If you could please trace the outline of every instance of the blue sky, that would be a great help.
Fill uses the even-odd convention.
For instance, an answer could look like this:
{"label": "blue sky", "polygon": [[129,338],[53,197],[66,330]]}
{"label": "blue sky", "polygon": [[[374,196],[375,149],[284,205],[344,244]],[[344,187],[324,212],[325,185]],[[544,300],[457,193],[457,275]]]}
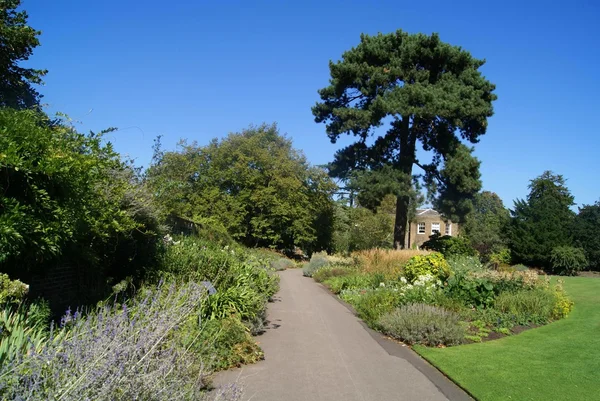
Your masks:
{"label": "blue sky", "polygon": [[81,122],[81,130],[99,130],[110,126],[121,129],[109,137],[119,151],[136,159],[138,165],[148,166],[153,139],[160,134],[166,149],[173,149],[180,137],[203,143],[254,124],[276,121],[314,165],[330,162],[336,149],[348,143],[350,138],[331,145],[324,132],[324,126],[314,122],[310,108],[318,99],[317,90],[328,84],[328,60],[338,60],[343,52],[358,43],[360,32],[372,34],[402,29],[412,33],[439,33],[445,42],[462,46],[476,57],[487,59],[483,74],[498,87],[494,113],[487,132],[475,149],[480,161],[484,189],[498,193],[509,208],[515,198],[526,197],[528,181],[548,169],[564,175],[578,204],[591,204],[600,198],[598,179],[600,80],[597,72],[600,59],[600,6],[594,0],[565,2],[531,1],[434,1],[422,2],[382,1],[202,1],[108,0],[91,2],[22,0],[30,16],[30,26],[43,31],[41,42],[29,64],[50,70],[41,91],[50,111],[60,111]]}

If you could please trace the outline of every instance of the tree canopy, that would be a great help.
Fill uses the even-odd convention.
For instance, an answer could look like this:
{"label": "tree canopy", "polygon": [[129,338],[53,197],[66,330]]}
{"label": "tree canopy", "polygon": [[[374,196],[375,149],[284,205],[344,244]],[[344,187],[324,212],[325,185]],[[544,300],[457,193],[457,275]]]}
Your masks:
{"label": "tree canopy", "polygon": [[509,233],[511,253],[515,262],[522,263],[527,265],[546,268],[550,268],[550,256],[553,249],[560,246],[572,246],[572,230],[575,213],[570,209],[574,204],[574,198],[566,186],[566,182],[563,176],[554,174],[550,171],[546,171],[540,176],[530,181],[529,187],[530,191],[526,200],[519,199],[515,201],[514,208],[511,212],[513,217]]}
{"label": "tree canopy", "polygon": [[221,225],[236,239],[249,246],[260,246],[288,249],[298,246],[308,251],[327,249],[331,246],[333,210],[332,195],[336,187],[324,170],[309,165],[304,156],[293,148],[291,140],[279,134],[278,127],[274,124],[248,128],[239,133],[233,133],[220,140],[215,139],[206,146],[181,142],[179,151],[160,154],[147,173],[147,183],[166,212],[197,221],[215,225]]}
{"label": "tree canopy", "polygon": [[19,109],[32,107],[38,104],[41,96],[33,86],[42,83],[42,77],[46,74],[47,70],[20,67],[21,62],[28,60],[32,53],[34,48],[40,44],[38,37],[41,32],[34,29],[27,25],[28,16],[26,12],[17,10],[20,5],[21,0],[0,0],[0,106],[15,108]]}
{"label": "tree canopy", "polygon": [[464,233],[470,240],[471,246],[478,251],[481,256],[485,258],[491,254],[499,251],[507,246],[506,234],[510,220],[510,214],[509,210],[505,208],[501,199],[496,193],[488,191],[484,191],[476,194],[473,200],[473,210],[468,215],[463,227]]}
{"label": "tree canopy", "polygon": [[[330,170],[333,176],[348,179],[357,171],[362,172],[363,189],[378,195],[369,201],[372,208],[388,193],[397,196],[394,242],[396,248],[405,246],[406,227],[413,194],[413,166],[418,166],[431,194],[437,194],[435,205],[446,217],[460,222],[471,208],[470,198],[482,187],[479,178],[479,161],[472,156],[472,150],[461,142],[476,143],[486,131],[488,118],[493,114],[492,103],[496,98],[494,85],[484,78],[479,69],[485,62],[475,58],[462,48],[442,42],[438,35],[410,34],[399,30],[390,34],[362,35],[360,43],[355,47],[343,53],[341,61],[330,62],[330,85],[318,91],[321,99],[312,109],[316,122],[326,124],[327,135],[333,143],[343,134],[357,136],[357,141],[337,152]],[[427,161],[417,158],[417,144],[434,157]],[[377,129],[385,125],[388,129],[380,136]]]}
{"label": "tree canopy", "polygon": [[574,245],[583,248],[586,256],[591,268],[598,270],[600,269],[600,201],[592,205],[583,205],[575,218],[573,229]]}
{"label": "tree canopy", "polygon": [[103,143],[102,134],[80,134],[67,124],[49,124],[47,116],[35,110],[17,110],[0,108],[0,201],[0,270],[15,273],[22,279],[35,269],[41,270],[59,261],[89,267],[114,278],[135,274],[137,268],[148,267],[156,247],[158,222],[153,215],[150,200],[135,183],[135,172],[122,160],[109,143]]}

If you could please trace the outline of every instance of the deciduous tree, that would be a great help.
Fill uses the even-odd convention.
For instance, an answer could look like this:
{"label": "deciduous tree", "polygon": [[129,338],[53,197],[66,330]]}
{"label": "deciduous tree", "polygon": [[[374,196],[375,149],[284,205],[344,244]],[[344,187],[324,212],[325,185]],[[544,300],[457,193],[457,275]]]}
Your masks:
{"label": "deciduous tree", "polygon": [[167,152],[159,156],[147,173],[147,183],[167,212],[194,220],[211,219],[211,224],[220,224],[235,238],[249,246],[264,246],[286,249],[298,246],[309,252],[330,248],[331,244],[334,208],[332,198],[335,186],[324,170],[309,165],[304,156],[293,148],[291,140],[279,134],[278,127],[274,124],[248,128],[240,133],[234,133],[221,140],[216,139],[206,146],[183,143],[179,152]]}
{"label": "deciduous tree", "polygon": [[510,215],[509,210],[505,208],[501,199],[496,193],[488,191],[484,191],[476,194],[473,200],[473,208],[472,212],[468,214],[463,229],[465,234],[470,240],[471,246],[478,251],[481,256],[485,258],[492,253],[499,251],[507,246],[507,231],[510,220]]}
{"label": "deciduous tree", "polygon": [[[492,103],[496,98],[494,85],[484,78],[479,69],[485,63],[462,48],[442,42],[438,35],[409,34],[400,30],[389,34],[361,35],[361,43],[343,54],[340,62],[330,62],[330,85],[318,91],[321,99],[312,109],[316,122],[325,123],[327,135],[333,143],[343,134],[356,135],[357,141],[337,152],[331,169],[332,175],[348,179],[353,171],[365,171],[362,182],[371,187],[377,187],[377,198],[371,207],[387,193],[397,196],[394,235],[394,244],[397,248],[405,246],[406,227],[411,205],[413,166],[420,166],[431,193],[438,193],[436,205],[451,220],[460,221],[470,209],[470,198],[480,189],[479,162],[471,154],[472,150],[460,141],[476,143],[486,131],[488,118],[493,114]],[[417,158],[417,144],[434,157],[429,162]],[[380,135],[375,129],[385,125],[388,129]],[[372,136],[377,136],[374,141],[368,139]]]}

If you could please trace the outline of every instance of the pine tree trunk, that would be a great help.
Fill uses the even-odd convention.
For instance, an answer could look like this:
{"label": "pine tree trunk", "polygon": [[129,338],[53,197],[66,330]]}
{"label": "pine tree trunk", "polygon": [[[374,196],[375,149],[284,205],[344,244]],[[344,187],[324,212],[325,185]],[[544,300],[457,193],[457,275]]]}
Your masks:
{"label": "pine tree trunk", "polygon": [[[410,129],[410,116],[405,116],[397,127],[400,131],[400,151],[398,161],[398,167],[404,174],[407,181],[407,188],[411,185],[412,167],[415,160],[415,139]],[[406,241],[408,218],[410,203],[410,198],[409,194],[397,196],[396,207],[396,212],[394,228],[394,249],[404,249],[411,246]]]}

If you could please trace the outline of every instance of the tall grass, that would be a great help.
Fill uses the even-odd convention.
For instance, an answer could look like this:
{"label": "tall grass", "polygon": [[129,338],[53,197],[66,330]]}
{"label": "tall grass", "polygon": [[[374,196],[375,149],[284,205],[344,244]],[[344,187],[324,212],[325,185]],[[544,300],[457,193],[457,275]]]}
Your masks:
{"label": "tall grass", "polygon": [[394,250],[375,248],[373,249],[353,252],[352,256],[361,271],[365,273],[377,273],[384,274],[387,278],[397,277],[402,271],[402,267],[411,257],[419,255],[426,255],[430,253],[429,251],[413,250]]}

